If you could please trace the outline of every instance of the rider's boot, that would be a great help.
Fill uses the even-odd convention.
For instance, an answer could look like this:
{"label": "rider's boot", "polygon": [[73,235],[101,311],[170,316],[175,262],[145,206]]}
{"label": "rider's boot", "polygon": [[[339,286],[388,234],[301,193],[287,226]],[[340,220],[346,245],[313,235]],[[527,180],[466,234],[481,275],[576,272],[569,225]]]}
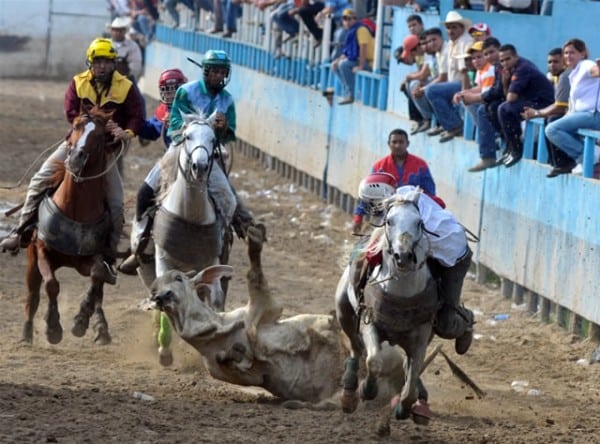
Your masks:
{"label": "rider's boot", "polygon": [[115,267],[116,260],[113,254],[109,253],[104,255],[104,258],[102,264],[102,270],[99,277],[106,283],[110,285],[116,285],[117,273]]}
{"label": "rider's boot", "polygon": [[440,277],[439,288],[443,302],[443,304],[437,315],[437,323],[435,327],[435,332],[441,337],[447,339],[455,339],[455,351],[459,354],[465,354],[468,350],[472,342],[473,334],[474,315],[471,311],[460,305],[460,299],[464,278],[469,268],[471,261],[472,253],[469,248],[465,255],[457,261],[455,265],[451,267],[442,266],[438,261],[437,267],[432,267]]}
{"label": "rider's boot", "polygon": [[0,243],[1,252],[8,252],[13,255],[18,254],[20,248],[27,248],[32,238],[34,230],[37,224],[37,219],[38,207],[45,194],[45,190],[39,193],[33,193],[30,189],[20,215],[19,225],[4,239]]}
{"label": "rider's boot", "polygon": [[124,274],[133,275],[137,275],[137,268],[140,266],[139,255],[144,249],[148,242],[153,223],[153,218],[148,211],[155,203],[155,191],[145,181],[140,188],[137,195],[136,210],[136,222],[132,228],[135,230],[135,234],[132,247],[132,254],[125,259],[118,267],[119,271]]}
{"label": "rider's boot", "polygon": [[243,239],[246,237],[246,233],[248,228],[255,225],[255,220],[251,213],[239,199],[236,194],[237,204],[232,220],[231,224],[238,238]]}

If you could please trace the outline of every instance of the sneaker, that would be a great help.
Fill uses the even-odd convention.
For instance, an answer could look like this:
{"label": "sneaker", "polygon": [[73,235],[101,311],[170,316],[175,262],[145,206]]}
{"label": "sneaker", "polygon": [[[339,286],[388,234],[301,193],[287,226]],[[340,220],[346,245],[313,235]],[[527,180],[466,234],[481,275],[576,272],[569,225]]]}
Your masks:
{"label": "sneaker", "polygon": [[103,267],[102,268],[103,273],[100,277],[104,280],[104,282],[110,285],[115,285],[116,283],[117,278],[117,274],[112,264],[105,260],[105,261],[102,262]]}
{"label": "sneaker", "polygon": [[340,105],[345,105],[353,103],[354,101],[353,97],[346,97],[342,99],[337,103]]}
{"label": "sneaker", "polygon": [[117,268],[119,272],[128,275],[137,275],[137,269],[139,266],[139,262],[137,257],[134,253],[125,259]]}
{"label": "sneaker", "polygon": [[522,153],[517,151],[515,151],[510,153],[504,161],[504,163],[505,167],[509,168],[513,166],[520,161],[522,157]]}
{"label": "sneaker", "polygon": [[477,164],[472,167],[468,169],[468,172],[479,172],[489,168],[492,168],[497,166],[496,159],[494,158],[482,158]]}

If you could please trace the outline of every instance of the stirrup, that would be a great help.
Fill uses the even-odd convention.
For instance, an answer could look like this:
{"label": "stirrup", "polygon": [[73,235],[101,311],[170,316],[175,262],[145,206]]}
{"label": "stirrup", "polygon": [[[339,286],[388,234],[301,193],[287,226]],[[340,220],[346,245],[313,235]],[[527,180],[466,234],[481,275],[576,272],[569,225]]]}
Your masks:
{"label": "stirrup", "polygon": [[106,283],[110,285],[115,285],[116,283],[117,278],[117,274],[113,267],[110,263],[105,260],[103,261],[102,262],[102,267],[103,273],[102,278],[105,282]]}

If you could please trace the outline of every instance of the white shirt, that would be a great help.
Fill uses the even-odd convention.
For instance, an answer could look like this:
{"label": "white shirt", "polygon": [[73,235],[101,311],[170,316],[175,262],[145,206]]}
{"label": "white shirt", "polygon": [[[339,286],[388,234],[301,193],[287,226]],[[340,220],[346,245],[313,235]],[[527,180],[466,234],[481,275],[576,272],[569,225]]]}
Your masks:
{"label": "white shirt", "polygon": [[[426,230],[436,235],[427,234],[431,244],[432,256],[447,267],[453,266],[464,256],[468,249],[467,238],[463,227],[450,212],[442,208],[432,199],[424,193],[421,193],[418,202],[418,207]],[[396,193],[402,195],[408,192],[414,192],[416,187],[408,185],[397,189]]]}
{"label": "white shirt", "polygon": [[593,60],[581,60],[569,75],[570,85],[569,112],[587,112],[600,111],[600,77],[592,77],[590,71],[596,64]]}
{"label": "white shirt", "polygon": [[132,40],[127,38],[120,42],[112,40],[114,46],[117,52],[118,56],[126,59],[129,67],[130,73],[138,81],[142,73],[142,53],[140,47]]}
{"label": "white shirt", "polygon": [[454,41],[448,41],[448,82],[462,81],[461,71],[465,69],[465,62],[464,58],[458,58],[457,56],[467,53],[468,49],[470,48],[474,41],[467,31],[466,29],[461,36]]}

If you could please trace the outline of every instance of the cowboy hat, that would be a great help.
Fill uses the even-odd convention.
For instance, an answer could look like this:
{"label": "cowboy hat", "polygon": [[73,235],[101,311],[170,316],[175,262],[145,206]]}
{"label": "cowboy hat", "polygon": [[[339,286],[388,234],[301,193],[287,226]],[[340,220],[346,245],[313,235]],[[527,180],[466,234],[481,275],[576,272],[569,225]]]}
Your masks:
{"label": "cowboy hat", "polygon": [[129,27],[131,22],[129,18],[127,17],[116,17],[112,22],[110,26],[110,28],[114,28],[121,29],[125,28],[125,29]]}
{"label": "cowboy hat", "polygon": [[472,21],[471,20],[460,15],[458,12],[452,10],[447,13],[445,22],[441,22],[441,25],[445,26],[448,24],[454,23],[458,23],[462,25],[465,29],[469,29],[472,25]]}

